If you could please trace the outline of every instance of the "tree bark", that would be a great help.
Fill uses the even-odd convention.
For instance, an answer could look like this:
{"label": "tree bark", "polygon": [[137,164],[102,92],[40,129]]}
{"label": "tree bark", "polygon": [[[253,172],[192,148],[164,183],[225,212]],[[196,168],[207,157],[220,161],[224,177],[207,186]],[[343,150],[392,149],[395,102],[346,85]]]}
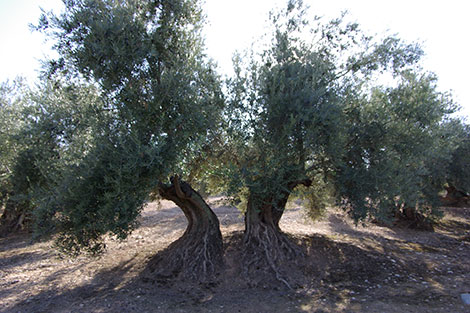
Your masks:
{"label": "tree bark", "polygon": [[292,191],[297,185],[302,184],[310,187],[311,181],[306,179],[293,182],[287,184],[287,188],[277,195],[269,196],[250,194],[247,204],[247,210],[245,214],[244,257],[244,265],[245,273],[249,276],[257,276],[259,271],[274,274],[276,279],[290,288],[292,287],[283,273],[282,266],[286,261],[294,260],[298,257],[303,255],[301,249],[293,242],[288,237],[279,227],[279,222],[283,214],[289,196]]}
{"label": "tree bark", "polygon": [[294,243],[283,233],[279,227],[279,221],[283,210],[274,206],[270,198],[263,200],[255,199],[250,195],[247,205],[247,210],[245,214],[245,223],[244,246],[243,262],[245,274],[248,278],[256,284],[256,280],[267,274],[274,275],[275,279],[283,283],[291,290],[291,285],[284,274],[283,267],[286,261],[292,260],[303,254],[299,247]]}
{"label": "tree bark", "polygon": [[171,278],[181,277],[204,282],[212,281],[223,264],[223,243],[218,218],[200,195],[187,183],[182,181],[177,177],[172,177],[170,185],[161,184],[159,187],[159,192],[162,198],[172,201],[182,210],[188,222],[187,228],[182,236],[165,250],[154,257],[149,263],[148,268],[150,272],[149,279],[158,280],[165,280]]}

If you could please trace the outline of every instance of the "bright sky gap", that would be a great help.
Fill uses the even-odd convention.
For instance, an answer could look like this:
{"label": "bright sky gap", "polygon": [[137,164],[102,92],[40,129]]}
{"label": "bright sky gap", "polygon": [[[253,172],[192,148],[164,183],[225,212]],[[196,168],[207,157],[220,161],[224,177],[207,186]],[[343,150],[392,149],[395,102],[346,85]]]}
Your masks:
{"label": "bright sky gap", "polygon": [[[396,33],[404,40],[421,42],[426,54],[423,63],[424,69],[437,73],[441,91],[450,91],[454,99],[462,108],[462,114],[470,118],[470,91],[467,85],[467,75],[470,71],[469,45],[467,39],[467,33],[470,28],[470,21],[467,17],[466,2],[457,0],[439,1],[434,0],[424,1],[411,1],[399,0],[393,1],[353,0],[333,0],[327,1],[305,0],[315,15],[330,17],[337,17],[343,11],[347,10],[351,18],[361,24],[363,28],[372,33],[382,34],[387,33]],[[0,0],[0,34],[2,45],[0,52],[0,81],[10,80],[19,75],[27,77],[29,81],[34,81],[37,76],[41,60],[50,54],[50,42],[45,42],[45,38],[40,33],[31,33],[28,24],[37,22],[40,12],[40,7],[47,11],[52,9],[57,12],[63,3],[59,0]],[[206,0],[204,7],[209,21],[205,31],[208,54],[218,63],[222,73],[229,73],[231,69],[231,59],[235,50],[243,50],[249,47],[252,41],[263,34],[269,10],[285,5],[286,0]]]}

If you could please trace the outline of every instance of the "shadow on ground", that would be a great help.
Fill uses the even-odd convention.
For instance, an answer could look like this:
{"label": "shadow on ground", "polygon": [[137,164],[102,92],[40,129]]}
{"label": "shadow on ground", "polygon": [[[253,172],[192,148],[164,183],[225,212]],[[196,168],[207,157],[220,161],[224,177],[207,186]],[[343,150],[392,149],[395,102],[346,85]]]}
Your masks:
{"label": "shadow on ground", "polygon": [[[417,263],[410,267],[400,255],[385,253],[377,247],[378,243],[372,245],[373,238],[365,238],[362,247],[324,236],[316,235],[292,238],[300,243],[305,250],[306,258],[290,265],[299,268],[303,277],[295,276],[299,280],[296,290],[288,290],[282,284],[266,286],[249,287],[240,275],[240,253],[242,232],[226,235],[226,266],[217,284],[209,286],[180,281],[163,284],[153,284],[144,282],[141,276],[143,264],[133,258],[109,269],[98,271],[88,283],[62,290],[51,288],[8,308],[8,312],[207,312],[377,312],[383,307],[388,312],[403,312],[403,305],[418,309],[424,304],[431,306],[429,312],[439,312],[455,300],[442,286],[428,282],[425,287],[421,281],[414,281],[414,277],[428,273],[424,263]],[[395,251],[400,249],[401,241],[386,242],[387,249]],[[56,277],[43,277],[44,281],[53,281]],[[432,274],[423,278],[432,279]],[[55,276],[63,274],[58,271]],[[294,276],[300,273],[293,271]]]}
{"label": "shadow on ground", "polygon": [[[24,250],[28,242],[27,236],[15,238],[6,249],[17,253],[0,260],[0,279],[9,272],[20,276],[19,269],[46,266],[49,271],[42,271],[36,280],[21,279],[0,282],[0,303],[15,293],[20,294],[15,301],[1,305],[0,312],[226,312],[394,312],[468,312],[468,308],[462,306],[459,295],[470,290],[470,243],[460,240],[460,236],[469,230],[470,221],[467,210],[450,210],[453,219],[444,220],[435,233],[410,230],[390,229],[380,232],[367,232],[336,214],[329,214],[327,222],[331,230],[325,235],[312,234],[291,236],[305,251],[305,257],[285,265],[283,274],[295,283],[295,290],[289,290],[281,282],[249,285],[241,273],[242,231],[224,231],[225,265],[216,284],[204,285],[191,282],[177,281],[155,284],[145,282],[143,274],[147,262],[151,255],[129,254],[112,264],[101,264],[99,260],[88,259],[71,263],[54,270],[54,264],[66,261],[54,259],[46,249]],[[160,234],[182,231],[187,226],[184,216],[177,207],[170,207],[143,213],[141,227]],[[233,208],[220,206],[214,209],[224,227],[242,224],[243,220]],[[76,284],[70,272],[78,277],[85,274],[91,277]],[[90,264],[94,264],[91,270],[86,267]],[[156,250],[163,251],[163,245]],[[117,253],[118,249],[108,252]]]}

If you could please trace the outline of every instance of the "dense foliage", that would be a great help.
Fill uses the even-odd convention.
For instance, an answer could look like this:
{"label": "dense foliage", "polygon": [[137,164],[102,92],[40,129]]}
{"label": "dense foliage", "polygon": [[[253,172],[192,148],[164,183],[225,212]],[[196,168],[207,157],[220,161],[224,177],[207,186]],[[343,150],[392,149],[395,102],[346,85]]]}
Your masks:
{"label": "dense foliage", "polygon": [[18,153],[20,141],[14,139],[20,131],[23,125],[22,110],[24,104],[23,99],[25,91],[21,88],[21,82],[17,81],[12,84],[8,82],[5,82],[0,85],[0,153],[1,160],[0,167],[0,205],[4,204],[11,189],[10,183],[10,179],[12,172],[12,168]]}
{"label": "dense foliage", "polygon": [[[11,83],[6,81],[0,85],[0,156],[1,160],[0,165],[0,207],[17,205],[23,207],[28,205],[20,198],[25,198],[24,194],[28,193],[27,178],[20,173],[18,164],[24,163],[19,159],[24,159],[23,150],[27,149],[27,143],[20,139],[20,134],[24,126],[23,109],[26,107],[28,91],[21,80],[19,79]],[[10,228],[15,229],[22,227],[23,222],[4,213],[3,213],[0,220],[0,233],[6,233]],[[18,211],[24,211],[22,208]],[[19,216],[23,215],[20,212]]]}
{"label": "dense foliage", "polygon": [[221,98],[218,79],[204,55],[200,32],[202,21],[200,9],[196,1],[110,1],[64,1],[65,10],[61,15],[45,14],[37,27],[56,40],[55,48],[59,54],[59,58],[50,62],[46,69],[45,84],[51,87],[40,94],[34,107],[41,112],[39,117],[31,117],[29,124],[38,129],[39,137],[50,139],[56,157],[42,155],[34,158],[49,185],[41,186],[43,194],[36,203],[37,226],[40,233],[59,233],[58,245],[70,253],[77,253],[84,249],[94,253],[102,250],[102,237],[109,232],[122,239],[135,227],[135,221],[150,193],[160,184],[168,181],[171,174],[188,172],[184,168],[204,143],[210,132],[217,124]]}
{"label": "dense foliage", "polygon": [[452,157],[450,161],[449,172],[447,177],[447,181],[449,185],[453,186],[467,194],[470,194],[470,161],[469,163],[470,155],[470,129],[469,125],[463,125],[456,130],[457,136],[457,142],[455,143],[454,150],[451,155]]}
{"label": "dense foliage", "polygon": [[[14,151],[14,158],[10,161],[3,163],[11,169],[8,173],[3,186],[7,186],[5,194],[7,199],[4,218],[11,220],[1,226],[6,232],[12,227],[16,228],[21,227],[28,228],[32,226],[30,221],[41,215],[40,205],[46,199],[52,196],[51,193],[57,188],[62,173],[80,162],[93,145],[93,138],[100,135],[97,125],[98,121],[102,121],[104,116],[101,111],[102,105],[97,94],[96,88],[92,87],[70,85],[64,89],[57,83],[44,82],[37,91],[29,91],[23,95],[23,105],[16,106],[17,114],[20,119],[10,121],[15,123],[16,131],[10,130],[4,144],[9,143],[10,150],[4,149],[4,153]],[[42,227],[41,231],[45,231],[47,227],[51,227],[50,213],[41,223],[45,223],[49,226]]]}
{"label": "dense foliage", "polygon": [[441,123],[446,115],[453,112],[453,106],[447,95],[439,93],[436,89],[434,76],[406,70],[399,74],[397,87],[374,87],[369,94],[360,95],[347,107],[349,123],[347,149],[344,162],[340,167],[340,173],[337,187],[344,199],[344,204],[350,208],[355,218],[360,219],[372,216],[386,221],[393,217],[393,210],[403,206],[415,208],[429,214],[438,213],[432,210],[439,206],[438,193],[442,188],[441,176],[431,172],[429,161],[433,158],[444,154],[443,147],[439,146]]}
{"label": "dense foliage", "polygon": [[[238,186],[240,192],[250,193],[254,200],[261,201],[260,207],[270,201],[276,206],[277,201],[292,192],[289,186],[306,180],[323,180],[335,185],[337,200],[358,220],[369,217],[390,218],[394,208],[404,205],[428,209],[437,205],[437,194],[442,186],[429,178],[430,174],[425,162],[433,155],[439,153],[436,143],[439,138],[438,131],[445,116],[453,112],[454,107],[448,96],[437,91],[436,80],[432,74],[422,73],[417,64],[422,54],[418,45],[404,43],[396,37],[388,37],[381,40],[365,35],[356,24],[347,23],[340,19],[325,23],[318,21],[310,26],[304,18],[300,3],[291,2],[291,6],[287,11],[273,18],[275,31],[267,48],[258,54],[253,52],[249,61],[242,64],[240,59],[236,59],[236,77],[231,81],[232,92],[228,108],[230,119],[229,135],[237,146],[232,185]],[[375,82],[388,80],[390,87],[380,85]],[[283,206],[274,209],[282,212]]]}

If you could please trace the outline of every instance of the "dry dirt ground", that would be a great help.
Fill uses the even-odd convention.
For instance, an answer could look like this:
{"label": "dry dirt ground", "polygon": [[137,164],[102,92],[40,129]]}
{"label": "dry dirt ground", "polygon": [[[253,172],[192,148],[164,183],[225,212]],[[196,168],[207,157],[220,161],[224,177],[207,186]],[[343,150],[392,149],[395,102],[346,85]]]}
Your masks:
{"label": "dry dirt ground", "polygon": [[181,235],[186,225],[185,219],[180,210],[167,201],[159,205],[152,203],[147,206],[141,218],[141,226],[124,242],[109,241],[107,252],[100,258],[81,257],[74,259],[60,258],[50,242],[31,243],[27,233],[0,239],[0,312],[222,312],[455,312],[470,312],[470,306],[462,303],[460,294],[470,292],[470,208],[445,208],[445,217],[434,233],[402,229],[392,229],[371,224],[366,227],[356,226],[339,210],[331,209],[323,219],[315,223],[305,220],[301,208],[293,205],[285,214],[281,222],[281,228],[302,244],[307,254],[305,262],[293,271],[302,273],[306,279],[293,290],[261,283],[254,287],[247,286],[235,263],[239,261],[243,219],[235,208],[222,205],[219,199],[213,198],[210,203],[219,217],[226,245],[226,269],[218,284],[201,286],[174,284],[159,285],[146,282],[140,277],[147,260]]}

